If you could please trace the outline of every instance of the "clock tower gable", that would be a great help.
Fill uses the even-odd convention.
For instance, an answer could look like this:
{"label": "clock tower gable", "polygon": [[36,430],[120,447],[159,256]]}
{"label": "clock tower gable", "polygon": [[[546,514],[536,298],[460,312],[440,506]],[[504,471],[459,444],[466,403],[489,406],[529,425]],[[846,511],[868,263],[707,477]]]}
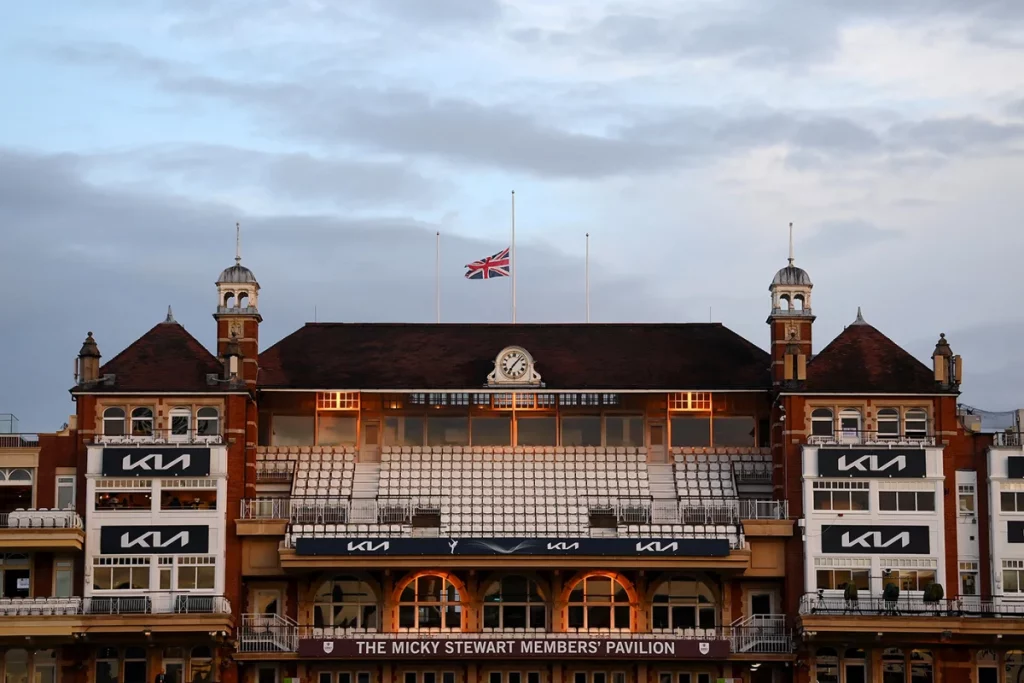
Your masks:
{"label": "clock tower gable", "polygon": [[540,375],[537,371],[533,357],[526,349],[518,346],[508,346],[500,351],[497,355],[494,362],[494,369],[487,377],[487,386],[526,386],[537,387],[543,385]]}

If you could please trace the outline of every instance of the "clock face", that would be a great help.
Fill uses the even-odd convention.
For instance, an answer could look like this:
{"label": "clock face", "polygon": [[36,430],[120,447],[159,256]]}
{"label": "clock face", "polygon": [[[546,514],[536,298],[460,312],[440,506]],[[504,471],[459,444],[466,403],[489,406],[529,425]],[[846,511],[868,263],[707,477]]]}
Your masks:
{"label": "clock face", "polygon": [[521,351],[512,350],[507,353],[501,358],[500,365],[501,372],[507,377],[511,379],[519,379],[526,375],[528,368],[528,362],[526,357]]}

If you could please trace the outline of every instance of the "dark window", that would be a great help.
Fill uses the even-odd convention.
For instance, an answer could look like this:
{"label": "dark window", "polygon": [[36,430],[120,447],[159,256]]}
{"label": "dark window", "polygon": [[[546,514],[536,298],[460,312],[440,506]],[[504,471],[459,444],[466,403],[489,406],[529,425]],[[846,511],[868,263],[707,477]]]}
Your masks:
{"label": "dark window", "polygon": [[709,417],[673,417],[670,422],[671,434],[671,447],[686,447],[711,446],[711,423]]}
{"label": "dark window", "polygon": [[458,445],[462,446],[469,445],[469,417],[427,417],[427,445],[432,446]]}
{"label": "dark window", "polygon": [[511,416],[499,416],[497,417],[473,417],[471,424],[471,440],[473,446],[511,446]]}
{"label": "dark window", "polygon": [[755,445],[755,422],[753,417],[715,417],[713,424],[713,438],[715,446],[739,446],[746,447]]}
{"label": "dark window", "polygon": [[557,446],[557,423],[555,417],[517,417],[517,444],[521,446]]}
{"label": "dark window", "polygon": [[563,446],[601,446],[601,418],[597,416],[573,416],[562,418],[562,437],[561,442]]}

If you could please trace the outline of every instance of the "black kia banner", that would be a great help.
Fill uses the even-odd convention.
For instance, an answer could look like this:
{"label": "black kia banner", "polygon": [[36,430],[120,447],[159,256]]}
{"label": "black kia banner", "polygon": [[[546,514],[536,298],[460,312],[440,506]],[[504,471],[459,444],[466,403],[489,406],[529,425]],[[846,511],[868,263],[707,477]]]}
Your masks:
{"label": "black kia banner", "polygon": [[1024,543],[1024,521],[1007,521],[1007,542],[1017,544]]}
{"label": "black kia banner", "polygon": [[189,553],[204,554],[209,552],[209,527],[196,525],[186,526],[105,526],[100,528],[100,554],[107,555],[130,554],[174,554]]}
{"label": "black kia banner", "polygon": [[836,525],[822,526],[821,539],[822,552],[848,554],[930,554],[930,532],[928,526]]}
{"label": "black kia banner", "polygon": [[106,476],[167,477],[185,476],[198,477],[209,476],[211,467],[211,453],[208,447],[145,446],[126,448],[104,448],[102,452],[102,466],[101,475]]}
{"label": "black kia banner", "polygon": [[880,449],[876,450],[860,448],[818,448],[818,475],[826,477],[875,478],[924,478],[927,473],[925,450],[921,449]]}
{"label": "black kia banner", "polygon": [[412,555],[503,555],[507,556],[538,555],[584,556],[593,555],[626,556],[686,556],[723,557],[729,555],[729,541],[725,539],[670,539],[574,538],[569,539],[547,538],[490,538],[486,539],[412,538],[318,538],[297,538],[295,542],[297,555],[399,556]]}
{"label": "black kia banner", "polygon": [[1024,457],[1020,456],[1012,456],[1007,458],[1007,477],[1011,479],[1024,479]]}

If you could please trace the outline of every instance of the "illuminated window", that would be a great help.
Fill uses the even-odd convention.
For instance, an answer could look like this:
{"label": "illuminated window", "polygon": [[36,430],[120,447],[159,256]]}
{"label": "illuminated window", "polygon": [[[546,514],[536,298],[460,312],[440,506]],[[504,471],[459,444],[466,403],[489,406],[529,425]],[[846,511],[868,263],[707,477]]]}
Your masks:
{"label": "illuminated window", "polygon": [[870,572],[866,569],[820,569],[816,571],[817,588],[823,590],[845,590],[849,584],[855,585],[858,590],[869,591]]}
{"label": "illuminated window", "polygon": [[317,396],[317,410],[358,410],[360,406],[360,398],[358,392],[319,392]]}
{"label": "illuminated window", "polygon": [[893,569],[888,576],[883,578],[883,585],[893,584],[898,585],[901,591],[923,591],[930,584],[935,582],[936,574],[935,570],[900,569],[898,570]]}
{"label": "illuminated window", "polygon": [[399,604],[399,630],[413,629],[459,630],[462,625],[461,617],[462,613],[461,598],[457,589],[448,579],[435,575],[426,575],[418,577],[405,586],[401,594]]}
{"label": "illuminated window", "polygon": [[630,626],[630,604],[628,595],[624,587],[617,581],[609,577],[591,576],[583,579],[573,588],[570,594],[568,608],[569,628],[585,630],[628,630]]}
{"label": "illuminated window", "polygon": [[710,411],[712,407],[712,394],[709,392],[679,392],[669,395],[669,409],[672,411]]}

